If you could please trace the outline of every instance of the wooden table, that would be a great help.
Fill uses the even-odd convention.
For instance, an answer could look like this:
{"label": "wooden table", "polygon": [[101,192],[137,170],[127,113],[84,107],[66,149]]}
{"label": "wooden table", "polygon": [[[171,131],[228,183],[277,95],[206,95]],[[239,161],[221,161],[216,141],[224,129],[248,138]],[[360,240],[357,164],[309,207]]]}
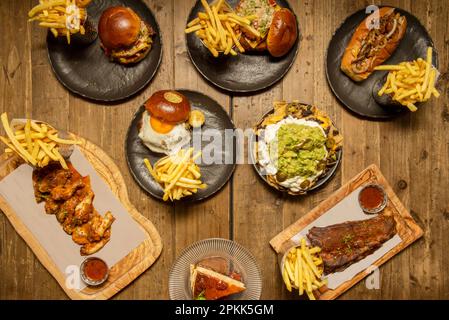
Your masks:
{"label": "wooden table", "polygon": [[[0,73],[0,112],[8,111],[10,117],[32,117],[47,121],[60,128],[72,131],[99,145],[115,160],[127,182],[131,200],[139,211],[154,222],[163,239],[164,249],[158,261],[132,284],[117,295],[116,299],[168,299],[168,270],[181,250],[197,240],[213,237],[230,238],[244,245],[255,255],[263,273],[263,299],[295,299],[283,288],[276,257],[267,242],[276,234],[305,214],[356,174],[372,163],[377,164],[425,232],[425,237],[381,267],[381,290],[368,290],[362,281],[342,297],[349,299],[449,299],[449,293],[449,169],[449,106],[448,99],[449,11],[446,0],[422,1],[403,0],[382,2],[408,10],[419,18],[429,31],[440,54],[441,85],[442,97],[417,112],[389,122],[370,122],[354,117],[336,101],[326,83],[324,61],[328,43],[334,31],[348,15],[368,5],[370,1],[313,0],[290,1],[298,16],[303,37],[297,61],[284,80],[265,92],[252,96],[229,96],[214,89],[195,71],[186,51],[184,29],[187,16],[195,0],[146,0],[161,26],[163,46],[163,61],[155,79],[144,91],[127,102],[113,106],[95,104],[70,94],[55,78],[48,63],[44,31],[27,23],[26,14],[36,1],[32,0],[0,1],[0,59],[2,69]],[[170,205],[156,201],[139,188],[129,173],[124,157],[124,138],[133,113],[153,91],[167,88],[186,88],[201,91],[213,97],[229,110],[237,127],[249,128],[270,108],[274,99],[295,99],[316,104],[329,113],[344,134],[344,160],[335,178],[322,190],[306,197],[291,198],[272,191],[259,179],[250,165],[239,165],[233,178],[219,194],[207,201],[192,205]],[[4,215],[0,215],[0,299],[65,299],[66,295],[14,230]]]}

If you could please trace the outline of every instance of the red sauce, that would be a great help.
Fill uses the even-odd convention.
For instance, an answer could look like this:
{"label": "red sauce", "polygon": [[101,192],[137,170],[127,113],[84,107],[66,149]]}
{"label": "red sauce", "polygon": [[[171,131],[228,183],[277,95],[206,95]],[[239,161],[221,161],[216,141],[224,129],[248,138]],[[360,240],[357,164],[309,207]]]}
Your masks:
{"label": "red sauce", "polygon": [[92,259],[88,261],[87,261],[84,266],[84,273],[86,277],[93,281],[98,281],[103,280],[106,275],[108,271],[108,269],[106,263],[101,260],[97,259]]}
{"label": "red sauce", "polygon": [[361,191],[359,198],[359,200],[363,208],[370,210],[373,210],[381,206],[384,200],[384,193],[378,188],[374,186],[368,186]]}

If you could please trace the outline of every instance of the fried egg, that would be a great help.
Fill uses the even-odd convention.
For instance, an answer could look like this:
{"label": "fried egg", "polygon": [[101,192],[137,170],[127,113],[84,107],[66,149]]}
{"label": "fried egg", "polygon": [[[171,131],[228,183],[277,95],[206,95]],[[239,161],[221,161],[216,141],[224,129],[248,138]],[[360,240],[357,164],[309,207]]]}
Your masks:
{"label": "fried egg", "polygon": [[159,153],[163,153],[168,155],[175,154],[184,146],[190,143],[191,137],[190,131],[186,127],[185,123],[174,125],[162,122],[151,116],[146,110],[142,117],[142,126],[139,133],[139,138],[143,141],[144,145],[154,152]]}

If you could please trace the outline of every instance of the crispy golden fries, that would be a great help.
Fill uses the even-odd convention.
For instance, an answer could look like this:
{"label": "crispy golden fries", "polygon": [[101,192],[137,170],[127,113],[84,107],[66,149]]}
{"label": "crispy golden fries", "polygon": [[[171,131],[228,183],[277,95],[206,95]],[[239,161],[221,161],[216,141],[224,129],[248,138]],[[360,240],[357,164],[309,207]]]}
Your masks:
{"label": "crispy golden fries", "polygon": [[306,293],[310,300],[314,300],[316,299],[313,293],[314,290],[317,290],[326,284],[326,280],[321,280],[323,273],[322,260],[317,254],[322,250],[317,247],[310,248],[306,243],[305,239],[301,239],[299,246],[290,249],[285,258],[283,266],[282,275],[287,290],[291,292],[293,288],[298,289],[300,295]]}
{"label": "crispy golden fries", "polygon": [[198,189],[203,189],[208,186],[200,181],[201,173],[199,167],[195,164],[195,160],[201,156],[201,152],[199,152],[193,156],[193,148],[186,150],[181,150],[175,155],[167,156],[159,160],[152,166],[148,159],[144,159],[144,162],[150,173],[157,182],[163,187],[164,191],[163,201],[173,200],[180,200],[180,199],[198,192]]}
{"label": "crispy golden fries", "polygon": [[39,21],[39,26],[49,28],[53,35],[56,37],[60,35],[66,36],[69,44],[70,44],[70,35],[77,33],[85,34],[85,30],[82,24],[86,20],[87,16],[86,6],[92,1],[90,0],[39,0],[40,3],[31,9],[28,13],[29,21]]}
{"label": "crispy golden fries", "polygon": [[195,33],[209,50],[214,57],[218,57],[222,53],[225,55],[238,55],[234,48],[235,46],[241,54],[245,51],[239,40],[243,29],[253,34],[257,37],[260,37],[260,33],[250,26],[255,17],[253,16],[241,17],[234,13],[231,7],[226,1],[222,0],[215,1],[212,5],[205,0],[200,0],[206,12],[199,12],[197,17],[188,23],[184,33]]}
{"label": "crispy golden fries", "polygon": [[45,124],[39,124],[28,119],[25,124],[17,125],[13,128],[11,128],[6,112],[1,115],[1,121],[7,137],[0,136],[0,140],[7,146],[4,153],[11,154],[15,154],[22,158],[27,163],[35,167],[44,167],[52,161],[59,162],[64,169],[68,169],[67,165],[59,150],[58,145],[62,144],[71,145],[79,144],[79,141],[73,140],[59,139],[57,130]]}
{"label": "crispy golden fries", "polygon": [[390,71],[387,77],[387,81],[378,93],[379,97],[385,94],[390,94],[393,100],[409,108],[412,112],[417,111],[416,103],[428,101],[432,95],[437,98],[441,95],[434,86],[438,75],[438,72],[432,64],[432,49],[430,46],[427,50],[427,56],[425,61],[421,58],[411,62],[403,62],[398,65],[385,65],[376,67],[375,70],[384,71]]}

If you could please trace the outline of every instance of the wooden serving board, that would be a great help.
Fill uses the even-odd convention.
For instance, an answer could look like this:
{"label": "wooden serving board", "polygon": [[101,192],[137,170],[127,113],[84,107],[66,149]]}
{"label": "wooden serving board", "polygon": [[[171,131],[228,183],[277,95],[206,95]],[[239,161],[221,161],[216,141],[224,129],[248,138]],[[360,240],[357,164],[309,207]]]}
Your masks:
{"label": "wooden serving board", "polygon": [[[109,299],[129,284],[154,263],[159,256],[162,250],[162,246],[161,237],[151,221],[141,215],[129,201],[127,190],[124,180],[118,168],[107,154],[102,149],[90,142],[82,138],[77,137],[81,142],[79,149],[127,210],[133,219],[139,224],[146,235],[146,240],[111,268],[109,277],[106,283],[98,288],[88,287],[80,291],[69,289],[65,286],[66,277],[57,267],[45,250],[15,213],[4,199],[0,195],[0,208],[7,217],[15,229],[33,251],[36,256],[45,267],[53,276],[71,299],[85,300],[98,299]],[[0,181],[22,163],[19,157],[11,157],[7,159],[4,156],[0,161]]]}
{"label": "wooden serving board", "polygon": [[[395,218],[397,232],[402,240],[398,245],[384,255],[374,263],[374,266],[379,267],[388,260],[413,243],[423,235],[423,231],[416,223],[408,211],[400,201],[389,184],[376,165],[372,165],[355,177],[345,185],[303,217],[283,231],[271,240],[270,244],[279,256],[280,260],[289,249],[296,244],[290,240],[298,233],[341,201],[358,188],[368,183],[376,183],[383,186],[388,196],[388,204],[384,212],[391,215]],[[324,287],[314,295],[321,300],[330,300],[335,299],[369,274],[369,269],[359,273],[350,280],[345,282],[334,290]]]}

